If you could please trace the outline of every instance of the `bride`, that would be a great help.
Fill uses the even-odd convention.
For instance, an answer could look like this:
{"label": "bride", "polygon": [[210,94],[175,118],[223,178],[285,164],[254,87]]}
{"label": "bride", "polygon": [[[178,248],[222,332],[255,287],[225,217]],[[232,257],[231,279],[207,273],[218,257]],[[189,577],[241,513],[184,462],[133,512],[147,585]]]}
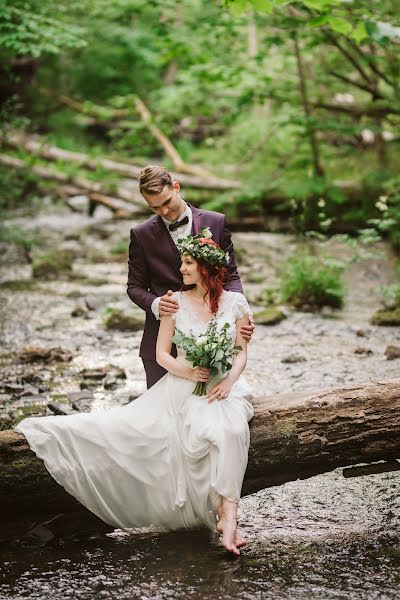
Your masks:
{"label": "bride", "polygon": [[[210,237],[209,231],[203,230],[198,235],[180,240],[181,268],[185,291],[174,292],[180,308],[174,315],[162,317],[156,351],[157,362],[168,371],[162,379],[138,398],[124,406],[67,416],[30,417],[21,421],[14,429],[25,436],[31,449],[43,460],[47,469],[54,479],[91,511],[110,525],[129,531],[144,527],[162,531],[205,525],[222,535],[222,543],[229,552],[238,555],[245,540],[237,531],[237,509],[248,456],[249,440],[248,422],[254,414],[248,386],[240,376],[247,362],[247,345],[240,332],[241,326],[248,325],[251,312],[246,299],[241,293],[223,290],[223,284],[227,274],[226,265],[229,257]],[[232,343],[241,347],[227,374],[211,375],[209,369],[194,367],[185,357],[185,352],[178,347],[177,359],[170,355],[175,328],[197,338],[204,334],[213,317],[220,330],[226,323]],[[195,382],[207,382],[207,396],[193,395]]]}

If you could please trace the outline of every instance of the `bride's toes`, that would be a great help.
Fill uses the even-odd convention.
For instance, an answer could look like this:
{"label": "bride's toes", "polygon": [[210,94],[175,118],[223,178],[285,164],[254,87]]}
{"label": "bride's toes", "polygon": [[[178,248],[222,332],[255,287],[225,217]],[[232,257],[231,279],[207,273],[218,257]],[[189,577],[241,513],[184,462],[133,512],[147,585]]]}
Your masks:
{"label": "bride's toes", "polygon": [[244,546],[247,542],[247,540],[238,532],[237,531],[235,541],[235,545],[238,547]]}
{"label": "bride's toes", "polygon": [[235,544],[230,542],[224,543],[224,539],[223,542],[222,542],[226,550],[231,553],[237,556],[241,555],[239,550]]}

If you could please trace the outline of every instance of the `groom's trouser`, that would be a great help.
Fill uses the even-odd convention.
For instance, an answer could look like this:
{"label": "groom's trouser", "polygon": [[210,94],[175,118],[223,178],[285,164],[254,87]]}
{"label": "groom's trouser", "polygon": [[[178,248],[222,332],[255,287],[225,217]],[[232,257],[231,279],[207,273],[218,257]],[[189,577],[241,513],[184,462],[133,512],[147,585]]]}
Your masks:
{"label": "groom's trouser", "polygon": [[147,386],[148,389],[160,380],[167,372],[164,368],[159,365],[155,360],[142,359],[142,360],[146,374]]}

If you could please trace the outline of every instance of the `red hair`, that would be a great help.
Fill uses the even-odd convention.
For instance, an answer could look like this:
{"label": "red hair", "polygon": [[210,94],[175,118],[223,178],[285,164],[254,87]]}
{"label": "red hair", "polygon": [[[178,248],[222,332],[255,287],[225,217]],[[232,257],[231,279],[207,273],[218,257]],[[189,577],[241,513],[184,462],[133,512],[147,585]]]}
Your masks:
{"label": "red hair", "polygon": [[[204,297],[209,293],[210,301],[210,308],[212,313],[216,313],[218,309],[220,297],[223,291],[223,286],[228,277],[228,269],[224,266],[218,265],[214,265],[200,258],[194,258],[198,263],[199,272],[202,284],[206,289],[206,293]],[[209,244],[220,248],[213,240],[206,238],[201,238],[202,244]]]}

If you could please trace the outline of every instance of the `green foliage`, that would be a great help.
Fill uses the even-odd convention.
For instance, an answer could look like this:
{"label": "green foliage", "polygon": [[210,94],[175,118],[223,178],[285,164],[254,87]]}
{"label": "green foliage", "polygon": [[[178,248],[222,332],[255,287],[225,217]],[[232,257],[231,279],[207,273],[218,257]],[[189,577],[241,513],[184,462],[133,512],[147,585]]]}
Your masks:
{"label": "green foliage", "polygon": [[128,251],[128,244],[126,240],[120,240],[112,247],[111,252],[111,254],[126,254]]}
{"label": "green foliage", "polygon": [[54,280],[65,275],[71,274],[73,269],[73,264],[75,256],[73,252],[69,250],[60,250],[56,249],[34,259],[32,266],[32,274],[35,279],[46,280]]}
{"label": "green foliage", "polygon": [[[385,307],[391,309],[395,309],[400,308],[400,277],[398,283],[382,286],[381,289]],[[400,268],[399,273],[400,275]]]}
{"label": "green foliage", "polygon": [[110,307],[105,308],[102,315],[104,328],[108,330],[129,331],[135,331],[143,329],[143,319],[129,314],[124,313],[122,310],[116,307]]}
{"label": "green foliage", "polygon": [[0,163],[0,212],[6,210],[10,210],[21,207],[34,208],[37,203],[39,194],[38,179],[29,168],[15,170]]}
{"label": "green foliage", "polygon": [[343,305],[344,291],[341,276],[343,269],[343,263],[330,258],[323,258],[304,253],[300,253],[288,258],[281,266],[281,284],[280,288],[282,300],[289,303],[298,308],[309,307],[317,309],[327,305],[338,309]]}
{"label": "green foliage", "polygon": [[3,224],[0,228],[0,243],[13,244],[19,248],[21,248],[25,257],[28,262],[32,262],[32,252],[34,248],[39,246],[41,242],[39,235],[33,230],[25,229],[15,224]]}
{"label": "green foliage", "polygon": [[378,213],[377,217],[369,220],[368,222],[376,227],[376,229],[390,240],[396,250],[400,253],[400,177],[396,176],[386,181],[383,185],[386,193],[380,196],[375,205]]}
{"label": "green foliage", "polygon": [[65,13],[61,5],[49,1],[27,0],[3,0],[0,6],[0,49],[7,54],[14,56],[26,55],[38,58],[43,54],[58,54],[63,48],[82,48],[86,42],[82,39],[83,29],[75,23],[67,21]]}

